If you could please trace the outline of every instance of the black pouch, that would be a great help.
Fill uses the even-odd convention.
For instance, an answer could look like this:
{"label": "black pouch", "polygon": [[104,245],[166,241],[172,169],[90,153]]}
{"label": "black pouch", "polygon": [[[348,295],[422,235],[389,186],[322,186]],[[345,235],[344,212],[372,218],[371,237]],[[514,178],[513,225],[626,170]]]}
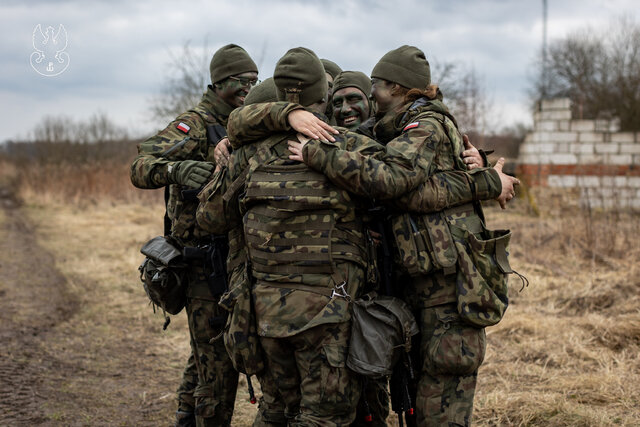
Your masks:
{"label": "black pouch", "polygon": [[159,236],[149,240],[141,249],[141,253],[147,257],[139,267],[141,281],[147,295],[154,305],[161,307],[165,312],[176,315],[183,309],[186,303],[186,266],[182,259],[182,251],[166,237]]}

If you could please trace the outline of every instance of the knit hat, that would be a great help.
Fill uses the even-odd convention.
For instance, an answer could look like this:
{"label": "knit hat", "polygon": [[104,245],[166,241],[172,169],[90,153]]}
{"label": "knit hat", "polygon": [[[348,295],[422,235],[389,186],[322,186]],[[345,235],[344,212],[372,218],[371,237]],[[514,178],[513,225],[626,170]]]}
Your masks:
{"label": "knit hat", "polygon": [[333,88],[333,93],[334,93],[341,89],[348,87],[354,87],[360,90],[364,93],[367,98],[370,96],[371,90],[371,82],[370,78],[363,73],[358,71],[343,71],[335,77]]}
{"label": "knit hat", "polygon": [[335,63],[327,59],[321,59],[322,64],[325,71],[327,73],[335,80],[336,76],[343,70]]}
{"label": "knit hat", "polygon": [[419,49],[412,46],[404,45],[396,49],[390,51],[383,56],[375,66],[371,74],[371,78],[380,78],[392,82],[397,83],[409,89],[414,88],[425,89],[430,83],[430,68],[423,52]]}
{"label": "knit hat", "polygon": [[248,72],[258,72],[258,67],[244,49],[234,44],[228,44],[215,52],[212,58],[210,65],[211,83],[217,83],[231,76]]}
{"label": "knit hat", "polygon": [[277,63],[274,72],[274,79],[278,94],[278,100],[298,103],[304,106],[308,106],[317,102],[326,101],[327,97],[327,82],[325,72],[321,62],[314,52],[306,48],[298,47],[289,50]]}
{"label": "knit hat", "polygon": [[245,99],[244,105],[256,104],[258,103],[273,102],[277,101],[277,91],[273,77],[269,77],[251,89]]}

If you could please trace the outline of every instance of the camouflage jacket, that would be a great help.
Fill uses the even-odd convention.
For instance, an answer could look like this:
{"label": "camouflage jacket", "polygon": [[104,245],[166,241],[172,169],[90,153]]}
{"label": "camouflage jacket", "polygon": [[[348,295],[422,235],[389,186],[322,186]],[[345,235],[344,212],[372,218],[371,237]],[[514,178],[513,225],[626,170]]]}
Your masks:
{"label": "camouflage jacket", "polygon": [[185,196],[184,190],[192,190],[170,182],[168,168],[170,164],[185,160],[195,160],[215,163],[213,155],[214,146],[207,141],[207,126],[226,126],[228,116],[233,108],[218,98],[210,85],[198,105],[194,108],[180,115],[164,129],[138,146],[138,155],[134,160],[130,169],[132,183],[139,188],[151,189],[169,186],[169,200],[167,206],[167,213],[172,222],[171,234],[183,244],[192,245],[200,238],[208,234],[197,226],[195,219],[195,213],[198,203],[195,197]]}
{"label": "camouflage jacket", "polygon": [[[457,171],[471,176],[490,177],[488,168],[476,169],[468,173],[460,155],[463,149],[461,136],[453,119],[440,100],[428,101],[423,97],[415,103],[405,105],[401,112],[387,115],[376,123],[374,130],[376,137],[388,142],[384,150],[368,157],[331,147],[318,141],[310,141],[303,150],[305,161],[313,168],[328,174],[331,180],[343,188],[348,188],[355,194],[380,200],[393,199],[402,207],[406,192],[414,190],[430,180],[440,171]],[[467,204],[456,208],[418,215],[403,214],[392,216],[391,224],[397,256],[396,264],[402,266],[415,279],[408,283],[404,290],[405,295],[411,302],[422,301],[418,306],[428,306],[454,302],[456,298],[456,266],[458,255],[450,230],[450,225],[467,229],[473,233],[481,233],[484,228],[480,207]],[[497,196],[501,192],[500,179],[486,179],[485,184],[488,193]]]}
{"label": "camouflage jacket", "polygon": [[[490,200],[499,196],[501,189],[499,175],[491,168],[477,168],[472,171],[449,169],[438,170],[427,176],[414,174],[412,192],[406,186],[385,197],[376,197],[364,192],[360,193],[373,202],[377,201],[400,210],[421,213],[435,212],[476,200]],[[235,135],[236,140],[246,143],[258,140],[273,132],[284,131],[292,131],[286,119],[290,112],[302,108],[300,105],[283,102],[274,102],[242,107],[236,110],[230,117],[227,130]],[[313,168],[324,173],[339,187],[357,191],[362,190],[358,185],[353,186],[345,180],[350,179],[344,175],[338,163],[331,164],[335,154],[332,150],[335,146],[328,143],[327,148],[333,153],[332,157],[326,157],[320,148],[314,151]],[[374,136],[377,142],[384,144],[395,137],[397,126],[388,129],[383,120],[373,127],[374,119],[370,118],[358,129],[358,133],[369,137]],[[312,146],[326,144],[319,141],[310,141],[305,148],[305,153]],[[378,145],[379,154],[385,153],[383,146]],[[360,158],[360,154],[353,153],[353,157]],[[317,151],[319,158],[315,159]]]}
{"label": "camouflage jacket", "polygon": [[[230,119],[229,138],[234,150],[228,167],[215,174],[213,179],[199,195],[201,201],[197,214],[198,223],[209,232],[221,233],[242,225],[251,264],[251,271],[256,283],[253,289],[259,335],[277,337],[290,336],[322,324],[343,322],[350,319],[347,299],[330,295],[343,280],[349,295],[355,298],[362,287],[366,257],[362,222],[357,210],[363,202],[356,200],[346,191],[335,187],[324,175],[311,170],[303,164],[289,160],[287,140],[295,138],[295,132],[272,133],[269,137],[247,145],[236,137],[236,129],[252,132],[233,120],[233,113]],[[380,149],[376,141],[342,129],[335,142],[337,147],[371,155]]]}

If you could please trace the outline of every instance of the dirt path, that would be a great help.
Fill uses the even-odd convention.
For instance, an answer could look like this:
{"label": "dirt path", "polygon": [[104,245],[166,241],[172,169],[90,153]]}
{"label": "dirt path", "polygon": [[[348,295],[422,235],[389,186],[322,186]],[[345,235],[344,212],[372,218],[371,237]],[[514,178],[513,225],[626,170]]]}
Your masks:
{"label": "dirt path", "polygon": [[64,369],[55,358],[43,357],[46,353],[47,333],[57,325],[72,317],[77,308],[77,302],[67,291],[65,278],[53,266],[53,257],[36,243],[32,227],[22,214],[17,200],[5,189],[0,189],[0,204],[4,218],[0,228],[0,341],[2,345],[0,349],[0,425],[31,425],[46,422],[42,408],[49,392],[43,382],[47,372]]}

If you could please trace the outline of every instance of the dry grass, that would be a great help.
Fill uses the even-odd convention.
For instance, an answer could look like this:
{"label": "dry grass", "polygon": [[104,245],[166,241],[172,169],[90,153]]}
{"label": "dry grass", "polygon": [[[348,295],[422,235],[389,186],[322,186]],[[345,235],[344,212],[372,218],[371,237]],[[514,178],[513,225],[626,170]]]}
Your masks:
{"label": "dry grass", "polygon": [[[640,215],[621,212],[587,212],[576,209],[573,199],[537,196],[542,212],[541,217],[532,216],[522,200],[505,213],[490,208],[488,223],[493,228],[511,228],[513,232],[511,266],[528,277],[531,285],[520,292],[521,283],[515,276],[510,279],[511,304],[502,323],[488,330],[488,351],[486,360],[480,371],[474,422],[479,425],[540,425],[563,426],[640,425],[640,285],[639,272],[640,244],[634,238],[634,231],[640,229]],[[555,208],[559,201],[562,209]]]}

